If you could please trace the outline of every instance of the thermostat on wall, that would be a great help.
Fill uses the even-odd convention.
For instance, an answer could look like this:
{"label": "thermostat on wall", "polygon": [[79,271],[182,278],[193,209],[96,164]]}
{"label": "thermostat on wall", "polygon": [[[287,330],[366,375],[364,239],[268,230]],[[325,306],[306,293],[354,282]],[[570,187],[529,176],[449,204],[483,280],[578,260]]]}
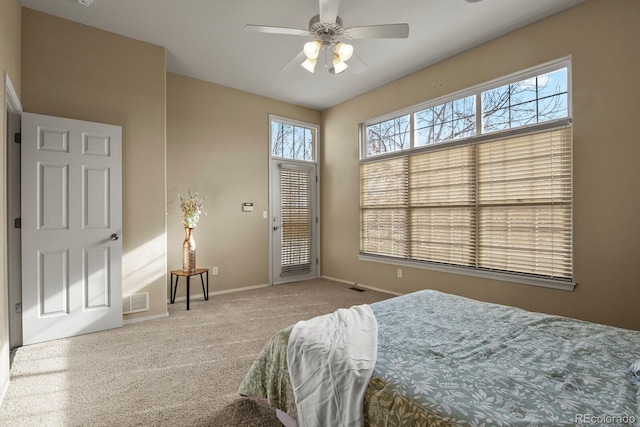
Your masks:
{"label": "thermostat on wall", "polygon": [[253,210],[253,203],[243,203],[242,206],[242,211],[245,212],[252,212]]}

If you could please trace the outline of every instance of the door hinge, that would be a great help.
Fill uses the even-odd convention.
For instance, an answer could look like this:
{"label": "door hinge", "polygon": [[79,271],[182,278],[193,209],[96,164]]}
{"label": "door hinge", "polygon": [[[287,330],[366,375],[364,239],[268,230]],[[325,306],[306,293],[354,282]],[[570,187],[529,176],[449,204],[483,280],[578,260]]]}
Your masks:
{"label": "door hinge", "polygon": [[21,133],[15,133],[14,136],[14,142],[20,144],[21,142]]}
{"label": "door hinge", "polygon": [[22,303],[20,302],[15,304],[15,310],[16,314],[21,314],[22,312]]}
{"label": "door hinge", "polygon": [[319,263],[319,259],[317,257],[316,259],[316,265],[320,264]]}
{"label": "door hinge", "polygon": [[316,220],[316,224],[320,223],[319,222],[319,218],[317,217],[314,219]]}
{"label": "door hinge", "polygon": [[14,221],[14,227],[17,228],[21,228],[21,218],[15,218]]}
{"label": "door hinge", "polygon": [[315,178],[315,182],[318,183],[318,177],[316,174]]}

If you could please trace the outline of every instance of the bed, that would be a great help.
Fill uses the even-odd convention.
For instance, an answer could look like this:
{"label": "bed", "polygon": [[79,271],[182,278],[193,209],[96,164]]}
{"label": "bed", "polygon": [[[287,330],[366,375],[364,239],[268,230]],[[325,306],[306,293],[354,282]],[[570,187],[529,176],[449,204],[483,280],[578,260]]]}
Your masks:
{"label": "bed", "polygon": [[[364,424],[370,426],[471,426],[492,425],[507,426],[632,425],[640,423],[640,332],[527,311],[511,307],[486,303],[430,290],[424,290],[369,305],[378,325],[377,360],[364,395]],[[267,342],[239,388],[240,395],[265,397],[270,404],[296,419],[298,415],[287,367],[287,348],[292,326],[280,331]]]}

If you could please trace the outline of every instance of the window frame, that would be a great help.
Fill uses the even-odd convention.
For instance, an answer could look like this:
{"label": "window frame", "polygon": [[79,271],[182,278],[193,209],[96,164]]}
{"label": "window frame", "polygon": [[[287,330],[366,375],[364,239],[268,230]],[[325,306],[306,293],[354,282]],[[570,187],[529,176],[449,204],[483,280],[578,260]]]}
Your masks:
{"label": "window frame", "polygon": [[[370,119],[360,124],[359,137],[359,156],[360,162],[367,161],[375,161],[389,157],[438,148],[463,141],[463,143],[475,143],[498,137],[514,135],[544,129],[544,125],[556,122],[558,127],[567,122],[572,120],[572,104],[571,57],[569,56],[505,76],[468,88]],[[482,93],[497,88],[561,69],[567,67],[567,117],[549,121],[492,132],[482,133],[482,109],[477,107],[482,105]],[[455,101],[470,96],[476,96],[476,136],[441,142],[419,147],[415,146],[414,116],[416,112],[437,106],[447,102]],[[366,130],[368,126],[394,119],[409,114],[411,127],[410,134],[410,148],[383,154],[367,155],[367,143]]]}
{"label": "window frame", "polygon": [[[479,143],[568,126],[572,125],[572,104],[571,57],[567,57],[521,71],[469,88],[368,120],[360,124],[359,167],[364,164],[398,157],[415,155],[420,153],[446,149],[462,145],[474,145]],[[491,132],[482,133],[483,127],[482,94],[487,91],[556,71],[563,68],[567,68],[567,116],[563,118]],[[469,96],[476,96],[476,128],[473,136],[415,147],[415,113],[447,102],[451,102]],[[407,260],[362,252],[361,247],[357,258],[362,261],[374,262],[464,275],[570,291],[575,287],[573,261],[571,267],[571,279],[548,278],[514,272],[489,271],[471,267],[449,265],[430,261]],[[410,116],[410,148],[381,154],[367,155],[367,127],[379,123],[409,114]],[[573,182],[572,180],[571,197],[571,246],[572,260],[574,251],[573,220]],[[360,228],[359,245],[362,245],[362,215],[359,220]],[[362,193],[360,181],[358,193],[360,198]],[[359,200],[359,212],[362,213],[362,206]]]}
{"label": "window frame", "polygon": [[[269,116],[269,158],[287,161],[299,162],[313,164],[319,164],[319,157],[318,153],[319,147],[319,137],[320,129],[319,125],[305,122],[271,114]],[[303,159],[298,159],[289,157],[275,156],[273,153],[273,124],[274,122],[299,128],[312,130],[312,149],[313,151],[311,160]]]}

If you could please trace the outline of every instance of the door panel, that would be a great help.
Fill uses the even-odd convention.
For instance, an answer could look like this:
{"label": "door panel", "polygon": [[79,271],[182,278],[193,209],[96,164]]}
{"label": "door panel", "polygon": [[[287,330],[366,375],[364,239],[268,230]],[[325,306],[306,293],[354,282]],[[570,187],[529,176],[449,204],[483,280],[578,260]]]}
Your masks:
{"label": "door panel", "polygon": [[54,316],[64,314],[69,314],[69,300],[68,251],[50,251],[44,252],[38,251],[39,262],[37,279],[38,283],[38,301],[40,308],[38,313],[41,317]]}
{"label": "door panel", "polygon": [[122,326],[122,305],[121,272],[122,240],[111,240],[111,234],[121,234],[121,127],[25,113],[22,116],[22,144],[21,166],[22,188],[22,245],[23,345]]}
{"label": "door panel", "polygon": [[111,284],[109,279],[110,249],[107,247],[84,250],[85,263],[84,286],[84,293],[86,296],[84,309],[107,308],[110,306],[110,290]]}
{"label": "door panel", "polygon": [[84,167],[83,180],[83,188],[85,189],[82,200],[83,208],[83,228],[109,229],[109,211],[110,177],[108,168],[92,168]]}
{"label": "door panel", "polygon": [[68,228],[68,164],[62,164],[42,163],[38,162],[38,181],[37,190],[38,203],[37,207],[38,227],[39,230],[62,230]]}
{"label": "door panel", "polygon": [[316,242],[317,228],[316,173],[315,164],[274,161],[272,168],[272,213],[272,230],[273,234],[272,261],[273,283],[277,284],[313,278],[317,277],[317,247]]}

